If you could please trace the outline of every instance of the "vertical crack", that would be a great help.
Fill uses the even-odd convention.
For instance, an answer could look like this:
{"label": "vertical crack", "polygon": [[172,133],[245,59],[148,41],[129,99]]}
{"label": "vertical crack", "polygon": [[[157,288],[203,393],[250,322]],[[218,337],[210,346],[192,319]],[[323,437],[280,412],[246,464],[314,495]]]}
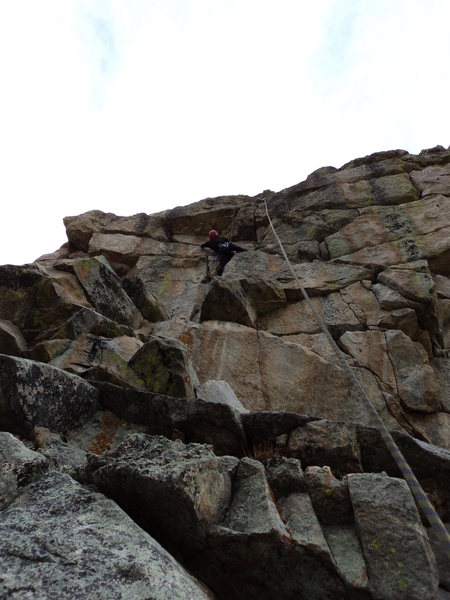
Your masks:
{"label": "vertical crack", "polygon": [[261,351],[260,338],[260,334],[259,330],[256,330],[258,347],[257,352],[257,360],[259,376],[260,381],[261,385],[261,390],[263,398],[264,404],[264,410],[266,411],[270,410],[270,400],[266,391],[264,381],[262,374],[261,357],[260,359]]}

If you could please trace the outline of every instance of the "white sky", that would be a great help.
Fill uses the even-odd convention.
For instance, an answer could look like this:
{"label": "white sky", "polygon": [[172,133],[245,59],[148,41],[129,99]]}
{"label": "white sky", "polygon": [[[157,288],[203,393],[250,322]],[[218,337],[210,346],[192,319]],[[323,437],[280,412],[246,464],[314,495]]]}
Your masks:
{"label": "white sky", "polygon": [[437,144],[450,145],[450,0],[0,0],[0,188],[1,208],[0,263],[22,264],[57,249],[66,239],[62,219],[94,208],[124,216],[141,212],[151,213],[205,198],[228,194],[256,194],[266,189],[279,190],[302,181],[311,171],[326,165],[340,166],[353,158],[377,151],[402,148],[414,153]]}

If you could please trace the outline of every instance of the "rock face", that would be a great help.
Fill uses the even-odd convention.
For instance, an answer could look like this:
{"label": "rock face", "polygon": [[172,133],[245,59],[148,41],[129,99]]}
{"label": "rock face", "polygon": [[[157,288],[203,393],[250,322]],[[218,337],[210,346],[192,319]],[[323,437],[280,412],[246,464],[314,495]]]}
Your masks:
{"label": "rock face", "polygon": [[[0,561],[1,597],[197,598],[240,599],[437,599],[450,592],[445,554],[416,506],[359,395],[358,388],[340,364],[284,261],[265,214],[264,200],[295,271],[351,369],[389,429],[444,522],[450,520],[450,152],[440,146],[412,156],[402,149],[357,159],[340,168],[321,168],[301,183],[276,193],[212,198],[157,214],[122,217],[95,211],[64,219],[69,243],[27,266],[0,265]],[[199,247],[212,227],[248,250],[234,257],[221,277],[215,277],[215,258]]]}

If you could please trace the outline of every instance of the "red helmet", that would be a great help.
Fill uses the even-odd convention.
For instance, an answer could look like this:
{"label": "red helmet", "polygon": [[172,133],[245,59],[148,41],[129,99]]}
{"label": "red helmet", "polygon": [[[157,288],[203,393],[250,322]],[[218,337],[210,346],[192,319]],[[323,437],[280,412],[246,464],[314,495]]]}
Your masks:
{"label": "red helmet", "polygon": [[208,235],[210,240],[211,240],[218,236],[219,235],[217,231],[217,230],[214,229],[210,231]]}

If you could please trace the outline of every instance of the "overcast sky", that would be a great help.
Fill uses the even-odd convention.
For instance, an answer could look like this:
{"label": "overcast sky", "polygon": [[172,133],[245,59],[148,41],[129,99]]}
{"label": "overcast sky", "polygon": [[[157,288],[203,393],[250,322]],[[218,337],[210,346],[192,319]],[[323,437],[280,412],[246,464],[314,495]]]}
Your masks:
{"label": "overcast sky", "polygon": [[302,181],[312,171],[327,164],[338,167],[350,159],[381,150],[402,148],[414,153],[431,146],[450,144],[450,0],[0,0],[0,183],[1,213],[0,264],[31,262],[43,253],[55,251],[66,239],[62,218],[94,209],[125,215],[156,212],[222,194],[256,194],[266,189],[279,190]]}

